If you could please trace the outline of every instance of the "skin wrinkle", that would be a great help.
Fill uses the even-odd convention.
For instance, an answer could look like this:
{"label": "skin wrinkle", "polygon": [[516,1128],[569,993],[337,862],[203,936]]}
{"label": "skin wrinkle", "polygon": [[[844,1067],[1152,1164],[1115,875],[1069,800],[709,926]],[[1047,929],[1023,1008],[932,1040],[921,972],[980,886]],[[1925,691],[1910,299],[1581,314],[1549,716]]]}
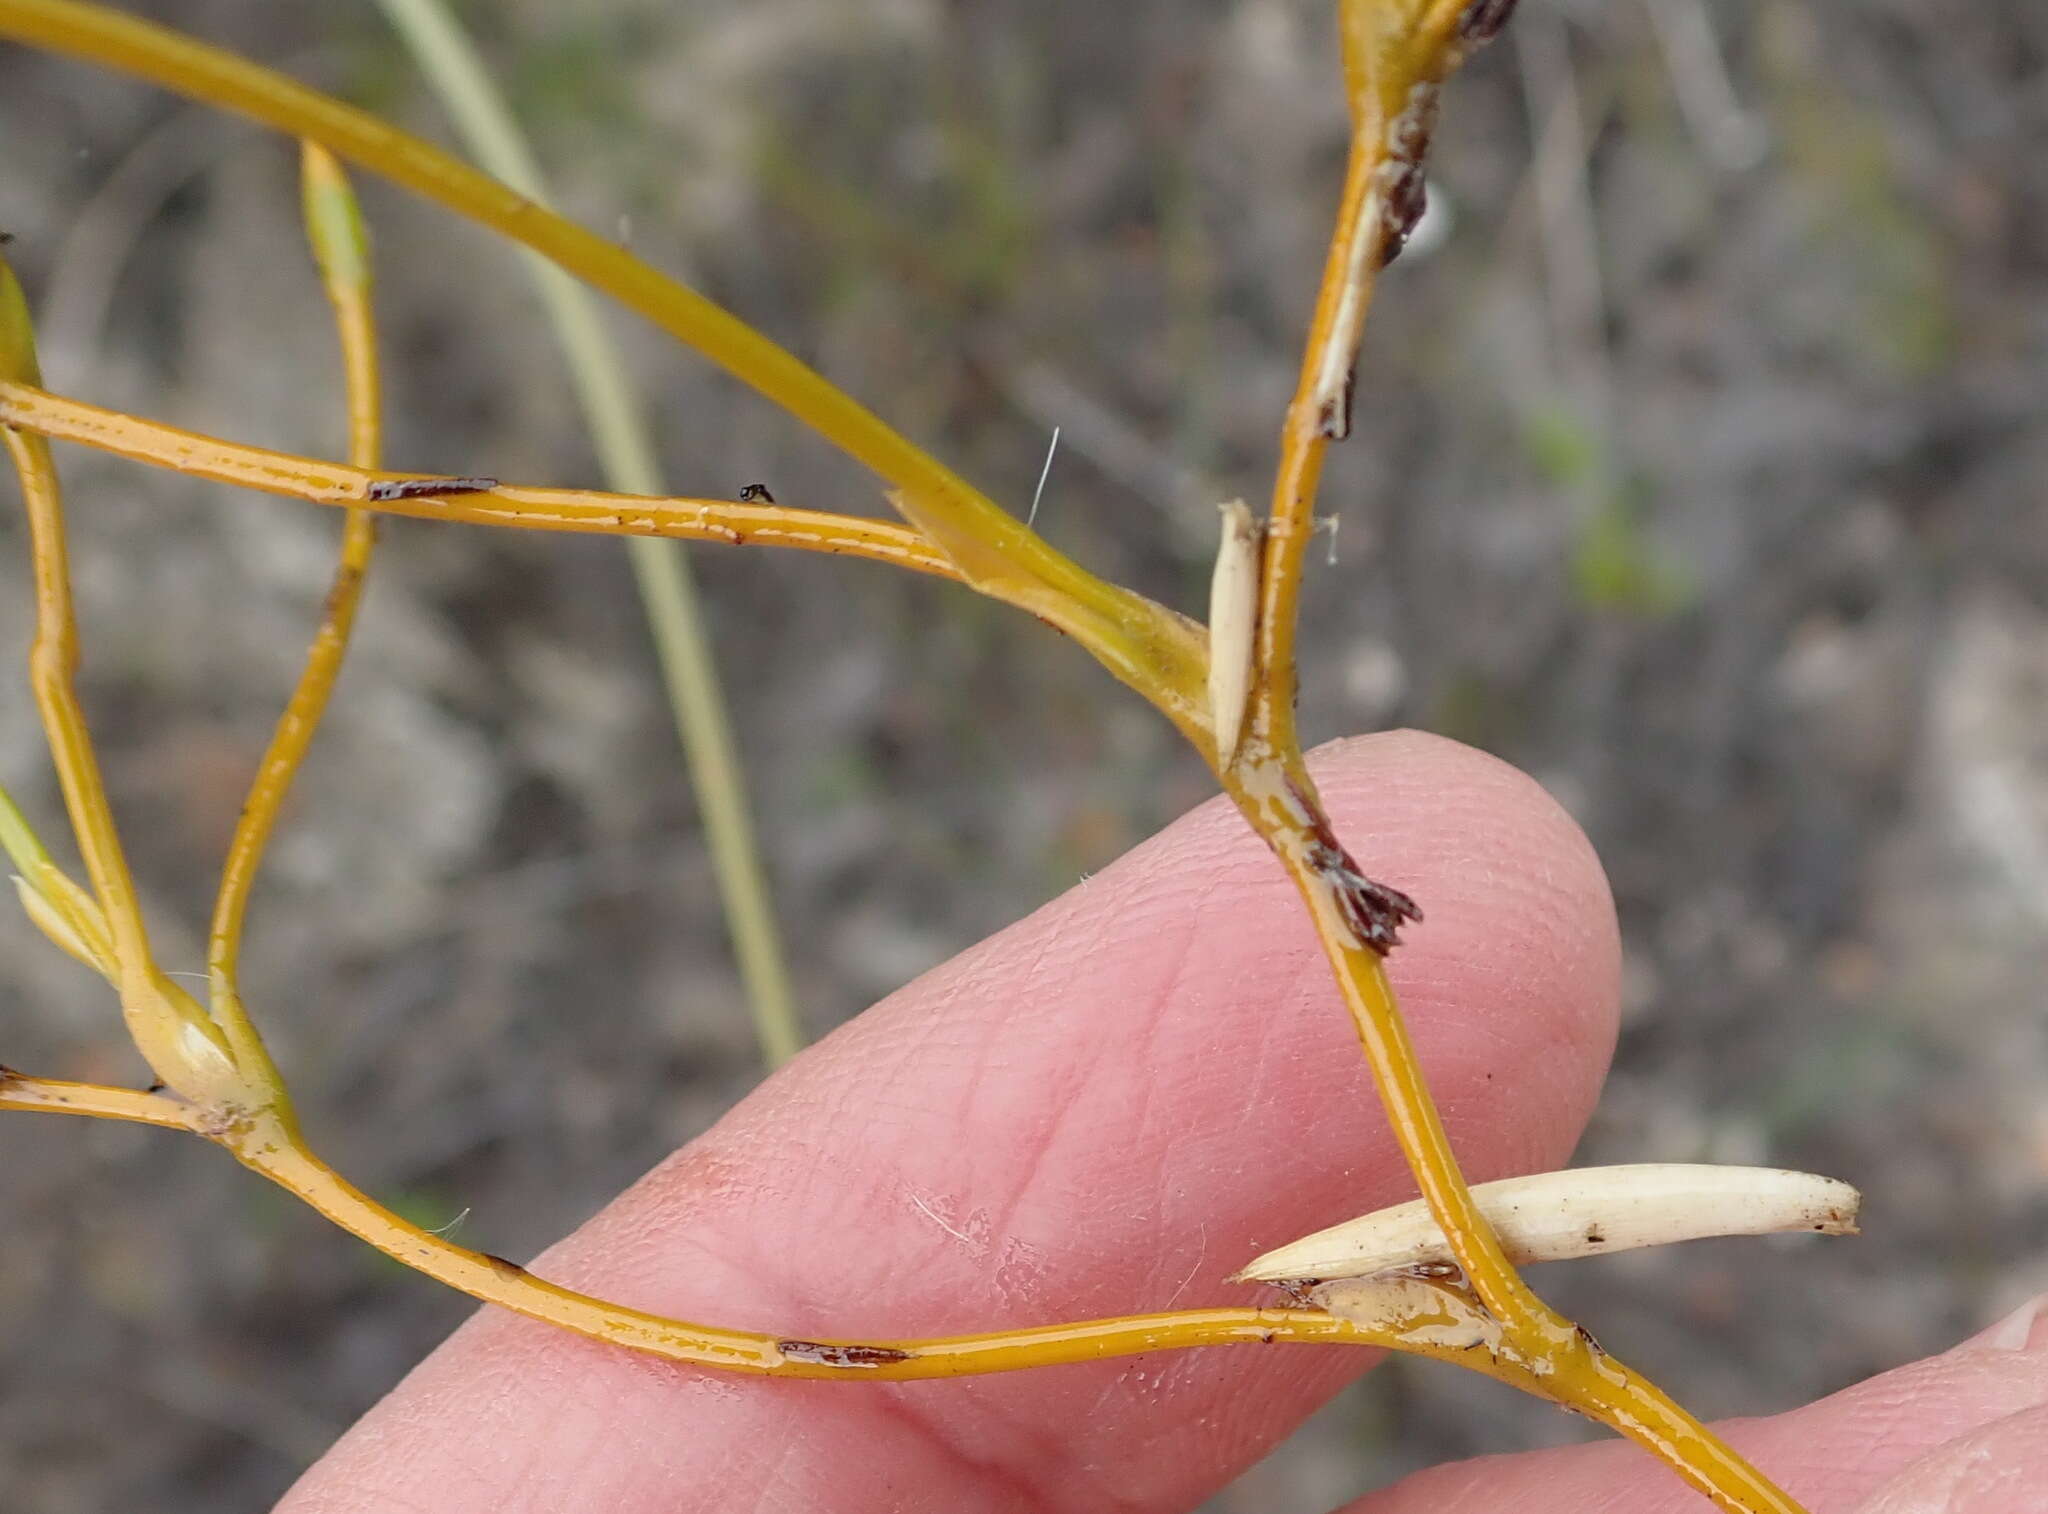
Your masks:
{"label": "skin wrinkle", "polygon": [[[979,1475],[963,1480],[976,1507],[988,1502],[988,1480],[1017,1495],[1016,1507],[1026,1512],[1056,1507],[1059,1487],[1071,1479],[1065,1445],[1035,1432],[1029,1423],[1005,1412],[1000,1404],[986,1404],[974,1423],[972,1438],[981,1449],[970,1449],[961,1425],[943,1410],[943,1400],[933,1394],[892,1394],[890,1408],[914,1427],[922,1428],[932,1443],[946,1443],[962,1467]],[[941,1413],[931,1414],[926,1405],[941,1408]]]}
{"label": "skin wrinkle", "polygon": [[1860,1438],[1866,1442],[1868,1449],[1874,1451],[1890,1443],[1899,1435],[1910,1432],[1915,1411],[1911,1396],[1902,1393],[1891,1397],[1877,1395],[1866,1411],[1859,1429]]}
{"label": "skin wrinkle", "polygon": [[1047,1117],[1039,1123],[1033,1134],[1035,1139],[1025,1148],[1027,1155],[1022,1180],[1013,1186],[1006,1202],[994,1211],[990,1224],[990,1234],[1017,1239],[1018,1217],[1039,1195],[1039,1190],[1052,1163],[1048,1160],[1060,1145],[1066,1122],[1062,1117],[1080,1104],[1090,1082],[1086,1069],[1081,1069],[1077,1086],[1069,1090],[1058,1090],[1045,1100]]}
{"label": "skin wrinkle", "polygon": [[790,1475],[790,1465],[799,1453],[799,1444],[793,1440],[786,1440],[778,1446],[772,1463],[764,1468],[759,1492],[754,1502],[754,1514],[767,1514],[774,1510],[792,1508],[791,1498],[800,1496],[800,1491],[793,1488],[793,1479]]}
{"label": "skin wrinkle", "polygon": [[[1069,1446],[1069,1438],[1044,1425],[1036,1425],[1016,1413],[1014,1405],[989,1391],[991,1379],[960,1379],[955,1386],[964,1387],[983,1422],[993,1422],[1011,1437],[1010,1460],[1043,1465],[1068,1464],[1070,1473],[1079,1470]],[[934,1396],[930,1402],[939,1403],[943,1400]]]}
{"label": "skin wrinkle", "polygon": [[[1144,997],[1145,1012],[1138,1017],[1136,1032],[1126,1053],[1128,1060],[1123,1070],[1154,1065],[1159,1061],[1158,1049],[1169,1028],[1168,1021],[1178,1013],[1189,982],[1188,966],[1191,940],[1197,935],[1197,926],[1184,915],[1179,921],[1174,948],[1165,956],[1169,966]],[[1142,1135],[1152,1126],[1158,1097],[1158,1085],[1147,1079],[1140,1079],[1136,1090],[1137,1104],[1133,1121],[1141,1139],[1134,1143],[1143,1147]],[[1096,1078],[1108,1077],[1111,1065],[1097,1062],[1094,1069]]]}
{"label": "skin wrinkle", "polygon": [[[1233,1129],[1241,1130],[1266,1102],[1269,1069],[1275,1051],[1292,1044],[1276,1034],[1255,1038],[1255,1060],[1248,1076],[1242,1066],[1220,1067],[1212,1061],[1202,1067],[1202,1076],[1234,1083],[1242,1095],[1233,1102]],[[1208,964],[1195,965],[1192,951],[1176,951],[1171,955],[1175,965],[1172,982],[1156,1009],[1168,1009],[1192,988],[1199,989]],[[1307,977],[1312,969],[1325,999],[1328,992],[1324,976],[1328,969],[1312,948],[1297,967],[1296,980]],[[1172,1177],[1162,1169],[1154,1184],[1164,1208],[1173,1200]],[[1152,1033],[1147,1046],[1166,1028],[1163,1012],[1147,1018]],[[1180,1154],[1177,1143],[1161,1148],[1161,1160],[1170,1160]],[[1365,1098],[1374,1097],[1360,1067],[1360,1095]],[[1198,927],[1184,927],[1188,936],[1198,941],[1206,938]],[[1191,1271],[1180,1285],[1176,1298],[1195,1278]],[[1282,1005],[1298,1002],[1295,994],[1280,995]],[[1162,1256],[1158,1269],[1164,1273],[1171,1260]],[[1220,1278],[1229,1271],[1220,1260],[1216,1272]],[[1207,1228],[1203,1224],[1201,1231],[1206,1254]],[[1149,1103],[1142,1112],[1149,1114]]]}
{"label": "skin wrinkle", "polygon": [[[1055,1506],[1055,1501],[1045,1496],[1046,1487],[1059,1485],[1056,1467],[1028,1454],[1012,1458],[970,1453],[948,1430],[944,1420],[935,1419],[918,1409],[911,1394],[891,1388],[883,1390],[882,1415],[903,1425],[965,1474],[961,1481],[975,1490],[976,1507],[994,1510],[1005,1506],[989,1500],[989,1492],[1016,1494],[1015,1508],[1025,1512]],[[983,1436],[993,1427],[988,1415],[976,1423]],[[994,1482],[993,1490],[983,1485]]]}
{"label": "skin wrinkle", "polygon": [[2042,1448],[2048,1447],[2048,1413],[2037,1407],[2008,1414],[1918,1458],[1882,1489],[1858,1514],[2023,1514],[2037,1505],[2044,1470]]}
{"label": "skin wrinkle", "polygon": [[[874,1395],[870,1403],[854,1404],[840,1385],[790,1382],[764,1385],[788,1393],[787,1422],[806,1426],[805,1436],[753,1437],[749,1450],[776,1449],[778,1474],[790,1493],[783,1506],[814,1511],[826,1507],[820,1495],[825,1492],[855,1508],[894,1509],[902,1507],[887,1494],[893,1468],[913,1466],[944,1478],[946,1483],[929,1496],[930,1507],[1034,1510],[1046,1507],[1034,1483],[997,1458],[975,1452],[939,1421],[913,1403],[913,1390],[945,1386],[941,1384],[876,1385],[860,1392]],[[854,1458],[821,1459],[810,1441],[812,1433],[852,1421],[860,1449]],[[563,1498],[533,1505],[534,1514],[556,1514],[582,1505],[572,1500],[574,1489],[563,1489]],[[851,1502],[856,1491],[883,1495],[883,1502]],[[1016,1501],[994,1501],[991,1495],[1006,1491],[1018,1494]],[[936,1458],[936,1465],[916,1459],[919,1448]],[[704,1507],[725,1508],[722,1493],[719,1502]]]}
{"label": "skin wrinkle", "polygon": [[[1055,1085],[1049,1093],[1041,1083],[1034,1099],[1035,1127],[1030,1145],[1033,1157],[1025,1166],[1025,1179],[989,1224],[991,1237],[1007,1235],[1016,1229],[1016,1215],[1031,1202],[1039,1175],[1048,1168],[1047,1156],[1054,1150],[1072,1109],[1083,1099],[1091,1081],[1091,1066],[1077,1067],[1071,1061],[1066,1064],[1072,1082]],[[1081,910],[1080,920],[1099,922],[1090,933],[1089,949],[1078,953],[1071,950],[1071,906],[1065,897],[1038,913],[1058,912],[1056,927],[1038,932],[1025,972],[1026,1003],[1043,996],[1048,962],[1057,947],[1064,963],[1076,964],[1094,959],[1103,934],[1102,920],[1114,917]],[[992,1060],[1005,1043],[984,1039],[959,1106],[963,1128],[970,1127]],[[1077,974],[1076,966],[1061,971],[1056,989],[1064,990]],[[1039,919],[1036,915],[1014,929],[1024,929]],[[1090,901],[1099,908],[1102,901]]]}
{"label": "skin wrinkle", "polygon": [[[1055,929],[1042,932],[1036,940],[1035,948],[1017,978],[1027,1001],[1049,991],[1057,992],[1071,981],[1072,969],[1064,964],[1074,962],[1075,957],[1054,958],[1054,954],[1066,938],[1066,931]],[[1047,963],[1049,959],[1063,960],[1063,968],[1056,983],[1048,983]],[[1089,944],[1092,948],[1100,940],[1100,925]],[[1080,919],[1101,918],[1083,910]],[[1092,955],[1092,951],[1082,953],[1082,961]]]}
{"label": "skin wrinkle", "polygon": [[[1185,984],[1186,950],[1167,952],[1157,986],[1133,996],[1148,1011],[1141,1016],[1137,1046],[1124,1048],[1124,1061],[1092,1057],[1078,1066],[1078,1082],[1065,1096],[1046,1099],[1046,1117],[1041,1127],[1045,1141],[1026,1168],[1027,1176],[1010,1203],[992,1224],[991,1234],[1000,1236],[1016,1229],[1018,1215],[1028,1209],[1039,1196],[1040,1178],[1055,1165],[1047,1159],[1062,1138],[1072,1139],[1076,1134],[1068,1117],[1075,1108],[1087,1105],[1089,1095],[1103,1079],[1127,1079],[1130,1067],[1152,1065],[1151,1055],[1168,1017],[1177,1011],[1177,1001]],[[1154,1095],[1153,1082],[1140,1079],[1137,1090],[1139,1131],[1144,1129]],[[1171,911],[1170,916],[1179,933],[1182,947],[1195,932],[1184,911]],[[1033,960],[1043,962],[1046,953],[1042,945]],[[1084,961],[1086,957],[1069,957],[1069,961]],[[1176,871],[1176,880],[1186,875]],[[1063,1211],[1071,1206],[1055,1206]]]}
{"label": "skin wrinkle", "polygon": [[[528,1389],[515,1381],[508,1367],[493,1362],[478,1387],[477,1401],[487,1417],[496,1421],[507,1431],[514,1429],[517,1413],[517,1400]],[[501,1462],[503,1458],[503,1441],[495,1436],[479,1436],[473,1443],[475,1449],[466,1455],[457,1455],[454,1466],[444,1474],[457,1479],[468,1479],[479,1485],[487,1484],[492,1463],[484,1457],[494,1451]],[[386,1496],[398,1501],[398,1506],[408,1510],[419,1507],[404,1495],[395,1492]]]}
{"label": "skin wrinkle", "polygon": [[1062,1080],[1049,1086],[1040,1081],[1030,1100],[1033,1123],[1023,1177],[991,1219],[991,1234],[1015,1237],[1019,1217],[1038,1197],[1044,1175],[1055,1165],[1050,1159],[1064,1140],[1075,1136],[1073,1117],[1076,1110],[1083,1107],[1105,1064],[1104,1059],[1068,1057],[1059,1064]]}
{"label": "skin wrinkle", "polygon": [[1246,1095],[1233,1112],[1232,1129],[1233,1142],[1266,1102],[1272,1083],[1273,1062],[1279,1043],[1277,1037],[1262,1037],[1257,1041],[1255,1059],[1245,1079]]}

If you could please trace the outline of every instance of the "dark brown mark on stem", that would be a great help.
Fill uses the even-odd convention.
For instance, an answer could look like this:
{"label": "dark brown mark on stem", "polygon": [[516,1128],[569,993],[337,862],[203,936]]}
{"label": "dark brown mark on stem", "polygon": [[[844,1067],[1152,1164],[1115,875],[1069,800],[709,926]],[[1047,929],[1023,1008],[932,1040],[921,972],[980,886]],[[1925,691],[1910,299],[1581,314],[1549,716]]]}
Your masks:
{"label": "dark brown mark on stem", "polygon": [[1380,259],[1381,267],[1389,265],[1398,257],[1427,208],[1427,188],[1425,176],[1418,161],[1413,163],[1402,162],[1390,181],[1385,204]]}
{"label": "dark brown mark on stem", "polygon": [[386,502],[429,497],[484,492],[498,488],[498,480],[485,477],[449,477],[387,480],[372,480],[367,487],[365,497],[370,502]]}
{"label": "dark brown mark on stem", "polygon": [[358,565],[351,563],[342,566],[330,587],[323,606],[324,617],[330,620],[336,618],[343,604],[353,597],[360,587],[363,577],[363,570]]}
{"label": "dark brown mark on stem", "polygon": [[1381,229],[1380,262],[1383,267],[1397,258],[1427,208],[1427,187],[1423,169],[1437,119],[1439,91],[1434,83],[1416,85],[1403,111],[1390,125],[1387,136],[1387,159],[1378,172],[1381,190]]}
{"label": "dark brown mark on stem", "polygon": [[1349,437],[1352,425],[1353,401],[1357,377],[1356,361],[1347,373],[1341,394],[1326,402],[1318,419],[1318,430],[1326,440],[1341,441]]}
{"label": "dark brown mark on stem", "polygon": [[841,1345],[785,1339],[776,1341],[777,1348],[784,1356],[798,1361],[838,1367],[871,1368],[913,1360],[914,1353],[897,1348],[863,1345]]}

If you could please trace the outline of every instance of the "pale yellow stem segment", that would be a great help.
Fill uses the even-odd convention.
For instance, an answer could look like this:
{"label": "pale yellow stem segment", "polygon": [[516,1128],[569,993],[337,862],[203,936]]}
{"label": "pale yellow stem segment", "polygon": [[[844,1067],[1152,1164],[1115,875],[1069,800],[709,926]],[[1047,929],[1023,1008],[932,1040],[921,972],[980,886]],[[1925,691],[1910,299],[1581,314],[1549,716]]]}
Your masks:
{"label": "pale yellow stem segment", "polygon": [[381,472],[239,444],[70,399],[26,383],[0,382],[0,424],[203,479],[328,506],[361,507],[374,513],[471,524],[596,534],[660,536],[725,544],[773,546],[862,557],[941,577],[958,578],[958,572],[915,531],[893,522],[764,504],[693,498],[659,499],[582,490],[528,487],[510,484],[438,494],[376,489],[379,484],[409,487],[426,482],[418,475]]}
{"label": "pale yellow stem segment", "polygon": [[[47,443],[40,437],[5,426],[0,433],[15,466],[30,531],[37,629],[30,653],[31,684],[76,840],[105,928],[129,1034],[159,1079],[197,1101],[221,1101],[237,1096],[244,1086],[227,1041],[190,995],[163,974],[153,960],[136,888],[125,857],[75,686],[79,650],[69,574],[61,494]],[[40,377],[25,297],[10,267],[0,262],[0,381],[35,383]],[[73,922],[74,932],[89,946],[89,934]]]}

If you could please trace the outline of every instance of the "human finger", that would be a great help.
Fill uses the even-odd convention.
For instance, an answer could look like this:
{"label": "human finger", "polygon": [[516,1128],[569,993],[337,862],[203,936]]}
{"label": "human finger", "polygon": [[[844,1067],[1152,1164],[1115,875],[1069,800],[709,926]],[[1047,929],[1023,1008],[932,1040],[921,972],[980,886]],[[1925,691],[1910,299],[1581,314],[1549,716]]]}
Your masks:
{"label": "human finger", "polygon": [[[548,1279],[662,1313],[810,1339],[921,1336],[1250,1299],[1223,1278],[1272,1243],[1413,1193],[1313,935],[1280,869],[1234,811],[1206,805],[1039,912],[943,966],[836,1032],[533,1266]],[[1257,1458],[1365,1363],[1349,1348],[1223,1348],[977,1379],[883,1385],[736,1379],[645,1358],[495,1311],[466,1325],[311,1472],[284,1504],[289,1514],[581,1510],[636,1514],[712,1508],[1183,1510]],[[1559,1164],[1588,1113],[1613,1040],[1618,951],[1606,882],[1581,833],[1534,783],[1491,758],[1439,739],[1404,734],[1339,743],[1314,764],[1339,830],[1375,875],[1418,896],[1428,913],[1390,965],[1454,1139],[1475,1179]]]}

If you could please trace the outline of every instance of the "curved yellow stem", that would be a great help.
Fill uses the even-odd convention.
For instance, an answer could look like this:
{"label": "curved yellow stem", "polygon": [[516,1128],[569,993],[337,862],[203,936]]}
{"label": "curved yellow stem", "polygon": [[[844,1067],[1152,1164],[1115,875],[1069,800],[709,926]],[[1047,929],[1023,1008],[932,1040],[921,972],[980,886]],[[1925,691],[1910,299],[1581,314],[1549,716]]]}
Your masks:
{"label": "curved yellow stem", "polygon": [[0,1109],[48,1112],[127,1121],[203,1134],[195,1107],[156,1092],[60,1080],[30,1077],[0,1066]]}
{"label": "curved yellow stem", "polygon": [[[29,523],[37,626],[30,654],[31,684],[79,850],[107,929],[116,983],[129,1033],[157,1076],[192,1098],[220,1099],[242,1092],[243,1084],[227,1040],[185,992],[161,972],[152,956],[138,894],[123,850],[75,684],[79,655],[60,488],[45,439],[1,426],[0,434],[14,463]],[[0,280],[12,286],[12,274],[0,265]]]}
{"label": "curved yellow stem", "polygon": [[[232,836],[215,902],[207,946],[213,1014],[236,1051],[238,1063],[254,1078],[267,1084],[279,1110],[289,1116],[288,1094],[248,1014],[240,994],[238,960],[250,894],[266,847],[287,794],[311,746],[341,669],[377,537],[377,522],[372,512],[354,507],[347,512],[336,570],[305,665],[262,757]],[[355,200],[338,162],[310,142],[302,150],[302,187],[309,238],[334,317],[341,351],[348,419],[349,461],[359,468],[376,469],[381,455],[382,393],[367,244]]]}
{"label": "curved yellow stem", "polygon": [[903,488],[988,502],[971,486],[794,357],[710,301],[615,245],[546,210],[497,181],[387,123],[223,50],[122,13],[72,0],[0,0],[0,34],[153,81],[165,88],[256,120],[295,138],[309,140],[528,246],[638,312],[808,424],[882,477]]}
{"label": "curved yellow stem", "polygon": [[[0,34],[125,72],[306,139],[523,244],[638,312],[784,409],[896,487],[891,495],[967,582],[1047,619],[1085,645],[1112,674],[1153,701],[1199,746],[1209,741],[1200,693],[1204,670],[1194,630],[1142,596],[1092,575],[802,362],[693,290],[425,142],[257,64],[144,21],[75,0],[0,0]],[[628,534],[672,534],[645,528]]]}
{"label": "curved yellow stem", "polygon": [[423,519],[540,530],[663,537],[738,545],[774,546],[862,557],[941,577],[958,579],[958,571],[914,530],[892,522],[764,504],[689,498],[655,499],[593,491],[500,485],[489,490],[430,496],[373,497],[373,485],[382,482],[414,483],[418,476],[393,474],[247,446],[126,415],[24,384],[0,382],[0,424],[208,480],[315,503]]}
{"label": "curved yellow stem", "polygon": [[1309,909],[1358,1033],[1396,1139],[1475,1296],[1502,1328],[1505,1346],[1535,1368],[1546,1396],[1595,1416],[1654,1451],[1695,1487],[1735,1514],[1799,1514],[1797,1504],[1665,1394],[1603,1353],[1584,1332],[1541,1301],[1521,1278],[1471,1196],[1383,969],[1397,919],[1360,919],[1384,905],[1336,839],[1301,753],[1294,715],[1297,692],[1296,634],[1304,561],[1326,447],[1349,432],[1352,377],[1377,272],[1420,207],[1420,172],[1440,83],[1462,58],[1470,0],[1343,0],[1340,13],[1354,133],[1343,192],[1295,397],[1286,416],[1263,556],[1249,736],[1237,761],[1218,764],[1218,777],[1291,876]]}
{"label": "curved yellow stem", "polygon": [[1375,1328],[1312,1309],[1202,1309],[1074,1322],[950,1337],[885,1341],[813,1341],[683,1322],[609,1303],[545,1281],[512,1262],[461,1247],[443,1236],[396,1217],[357,1190],[279,1128],[259,1120],[224,1141],[244,1164],[285,1187],[341,1227],[404,1263],[482,1301],[670,1360],[764,1375],[857,1380],[911,1380],[1012,1371],[1165,1350],[1228,1344],[1352,1344],[1413,1352],[1454,1360],[1531,1391],[1542,1391],[1531,1374],[1510,1358],[1477,1360],[1471,1351],[1407,1338],[1397,1321]]}

